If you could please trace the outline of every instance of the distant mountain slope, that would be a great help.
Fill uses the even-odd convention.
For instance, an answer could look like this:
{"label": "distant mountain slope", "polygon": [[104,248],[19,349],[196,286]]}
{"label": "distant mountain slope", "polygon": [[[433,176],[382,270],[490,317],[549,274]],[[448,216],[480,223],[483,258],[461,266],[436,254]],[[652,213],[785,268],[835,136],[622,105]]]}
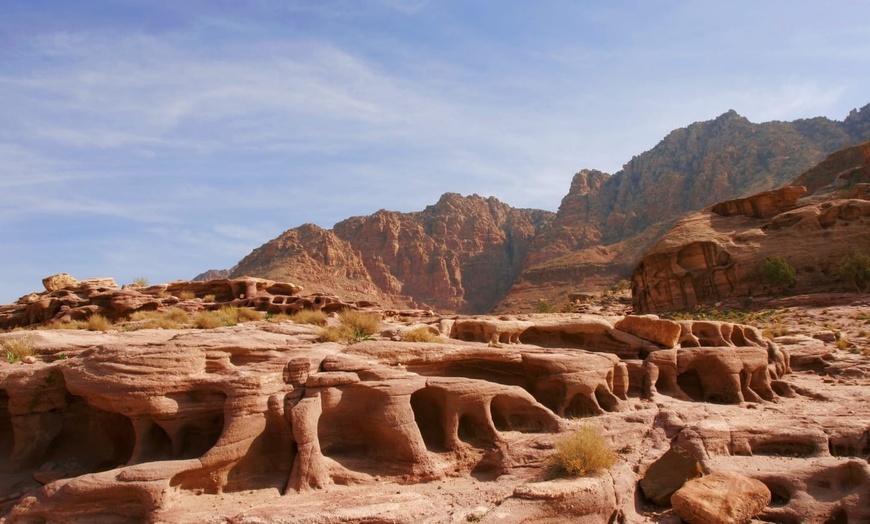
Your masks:
{"label": "distant mountain slope", "polygon": [[870,104],[852,112],[841,122],[821,117],[790,122],[753,123],[733,111],[671,132],[652,149],[633,158],[615,175],[587,169],[576,173],[557,213],[513,208],[493,198],[444,194],[436,204],[413,214],[381,210],[370,216],[346,219],[327,231],[312,225],[291,229],[253,252],[230,271],[233,277],[245,275],[291,280],[313,291],[336,293],[354,301],[368,298],[392,304],[427,304],[438,309],[473,313],[529,310],[541,297],[559,304],[571,293],[602,289],[629,275],[645,251],[683,215],[718,202],[778,187],[819,162],[836,150],[870,138]]}
{"label": "distant mountain slope", "polygon": [[791,122],[771,122],[755,124],[731,110],[710,121],[698,122],[672,132],[652,149],[631,159],[622,170],[611,176],[598,171],[584,170],[576,174],[551,226],[533,242],[522,275],[496,310],[512,310],[541,298],[542,289],[555,301],[573,291],[594,290],[628,277],[642,254],[681,216],[720,201],[769,190],[787,183],[803,171],[820,162],[830,153],[870,137],[870,107],[869,103],[860,110],[854,110],[842,123],[822,117]]}
{"label": "distant mountain slope", "polygon": [[290,230],[256,250],[233,269],[231,275],[250,275],[296,282],[313,291],[324,289],[352,299],[368,298],[398,305],[414,303],[429,305],[438,309],[468,312],[489,311],[503,295],[520,273],[529,243],[552,221],[553,213],[539,210],[515,209],[495,199],[446,193],[436,204],[420,212],[404,213],[381,210],[370,216],[351,218],[336,224],[330,232],[309,224]]}

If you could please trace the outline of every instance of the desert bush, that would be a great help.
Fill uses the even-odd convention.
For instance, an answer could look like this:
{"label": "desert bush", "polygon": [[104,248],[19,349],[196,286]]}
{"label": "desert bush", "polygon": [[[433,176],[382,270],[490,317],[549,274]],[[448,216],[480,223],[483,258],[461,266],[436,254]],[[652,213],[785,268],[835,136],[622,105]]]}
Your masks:
{"label": "desert bush", "polygon": [[405,332],[402,336],[402,340],[410,342],[440,342],[440,338],[431,332],[428,327],[422,326]]}
{"label": "desert bush", "polygon": [[87,322],[87,329],[90,331],[108,331],[113,325],[111,321],[104,316],[100,314],[93,314],[88,317]]}
{"label": "desert bush", "polygon": [[191,320],[189,313],[181,308],[173,308],[163,311],[141,311],[133,313],[129,319],[135,323],[125,325],[125,329],[129,330],[146,329],[180,329],[189,327]]}
{"label": "desert bush", "polygon": [[615,462],[617,457],[597,428],[589,425],[584,425],[572,435],[560,439],[555,442],[555,450],[550,459],[550,466],[558,473],[574,476],[589,476],[610,468]]}
{"label": "desert bush", "polygon": [[870,283],[870,255],[863,253],[855,252],[846,256],[841,260],[838,270],[840,277],[853,285],[856,291],[861,292],[866,292]]}
{"label": "desert bush", "polygon": [[193,319],[193,323],[196,328],[203,329],[213,329],[219,327],[236,324],[235,322],[227,324],[228,318],[219,310],[217,311],[200,311],[195,314]]}
{"label": "desert bush", "polygon": [[322,310],[315,311],[315,310],[304,309],[296,312],[289,317],[289,319],[298,324],[310,324],[320,326],[325,325],[327,316]]}
{"label": "desert bush", "polygon": [[549,300],[545,299],[540,299],[535,303],[534,308],[535,313],[556,313],[559,309],[557,305],[553,302]]}
{"label": "desert bush", "polygon": [[178,297],[182,300],[191,300],[195,298],[196,298],[195,293],[192,291],[183,291],[179,292]]}
{"label": "desert bush", "polygon": [[262,313],[252,308],[247,307],[237,308],[235,315],[237,322],[241,323],[245,322],[261,320],[263,319]]}
{"label": "desert bush", "polygon": [[769,285],[777,287],[789,287],[794,285],[796,281],[796,270],[782,257],[770,257],[763,262],[762,269],[762,274],[765,282]]}
{"label": "desert bush", "polygon": [[10,363],[18,362],[24,357],[34,355],[36,352],[34,340],[30,335],[11,337],[0,341],[0,348],[4,352],[7,359]]}
{"label": "desert bush", "polygon": [[268,321],[274,323],[289,322],[293,322],[293,316],[286,313],[276,313],[278,314],[271,313],[267,313],[264,318]]}
{"label": "desert bush", "polygon": [[208,294],[203,297],[203,301],[207,303],[214,303],[216,299],[216,295],[212,294]]}
{"label": "desert bush", "polygon": [[341,329],[349,340],[354,341],[364,340],[378,332],[378,328],[380,321],[380,314],[374,313],[350,310],[346,310],[340,314],[339,319],[341,325]]}
{"label": "desert bush", "polygon": [[320,342],[339,342],[346,339],[341,330],[333,327],[324,327],[319,330],[317,334],[317,340]]}
{"label": "desert bush", "polygon": [[75,330],[84,329],[88,326],[86,322],[78,321],[53,321],[35,328],[41,330],[43,329],[52,330]]}
{"label": "desert bush", "polygon": [[147,287],[150,285],[150,281],[145,277],[137,277],[133,279],[132,284],[133,284],[140,287]]}

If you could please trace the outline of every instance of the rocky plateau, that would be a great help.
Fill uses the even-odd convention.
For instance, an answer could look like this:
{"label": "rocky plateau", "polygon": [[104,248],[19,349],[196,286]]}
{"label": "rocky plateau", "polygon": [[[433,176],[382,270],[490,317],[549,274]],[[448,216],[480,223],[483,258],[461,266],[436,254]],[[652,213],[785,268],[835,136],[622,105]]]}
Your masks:
{"label": "rocky plateau", "polygon": [[[857,346],[868,342],[857,334],[868,314],[868,296],[854,293],[826,297],[825,307],[796,301],[767,304],[776,315],[757,316],[759,323],[789,327],[772,338],[758,327],[729,321],[670,319],[602,309],[592,314],[524,314],[508,316],[439,315],[427,310],[390,310],[365,302],[349,303],[323,295],[301,296],[299,285],[254,279],[232,279],[120,288],[107,279],[79,281],[64,275],[45,280],[46,288],[0,310],[3,326],[20,328],[0,334],[4,348],[25,339],[34,350],[30,358],[0,363],[0,517],[6,523],[165,522],[259,523],[638,522],[870,522],[870,408],[865,401],[870,382],[870,362],[857,351],[840,350],[836,342],[848,332]],[[558,440],[591,424],[617,456],[614,466],[596,475],[575,478],[556,475],[549,461]],[[129,324],[136,311],[207,310],[229,305],[256,310],[262,319],[213,329],[148,329]],[[379,325],[374,335],[343,343],[321,341],[321,327],[298,323],[280,314],[303,309],[328,311],[326,326],[338,324],[345,311],[356,310],[378,316]],[[100,331],[57,329],[58,323],[87,313],[114,317],[116,323]],[[406,341],[407,333],[422,328],[437,338],[431,342]],[[842,319],[836,327],[823,320]]]}

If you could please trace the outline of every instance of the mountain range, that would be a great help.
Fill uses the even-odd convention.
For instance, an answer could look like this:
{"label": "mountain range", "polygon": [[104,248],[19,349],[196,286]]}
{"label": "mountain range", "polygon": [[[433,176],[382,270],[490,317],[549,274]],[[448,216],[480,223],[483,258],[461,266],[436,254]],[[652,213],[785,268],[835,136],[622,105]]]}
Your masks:
{"label": "mountain range", "polygon": [[870,139],[870,103],[839,121],[821,117],[785,122],[753,123],[731,110],[715,118],[672,131],[652,149],[632,158],[616,174],[584,169],[575,174],[557,212],[514,208],[492,197],[446,193],[434,204],[418,212],[404,213],[382,210],[367,216],[347,218],[328,230],[309,223],[293,228],[252,251],[230,270],[211,270],[195,278],[253,276],[301,284],[308,292],[333,293],[351,300],[372,300],[395,307],[424,307],[463,313],[530,311],[543,302],[559,304],[573,294],[603,290],[630,276],[645,252],[685,214],[727,200],[769,190],[788,183],[841,148]]}

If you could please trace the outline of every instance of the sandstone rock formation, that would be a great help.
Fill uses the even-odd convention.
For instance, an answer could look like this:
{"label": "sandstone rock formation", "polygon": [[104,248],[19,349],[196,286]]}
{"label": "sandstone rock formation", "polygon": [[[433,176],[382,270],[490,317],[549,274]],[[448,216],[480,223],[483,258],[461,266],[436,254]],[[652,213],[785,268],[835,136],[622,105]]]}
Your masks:
{"label": "sandstone rock formation", "polygon": [[835,153],[822,164],[797,179],[812,183],[813,190],[800,200],[796,198],[806,191],[804,187],[789,186],[738,200],[719,203],[704,211],[692,214],[681,221],[650,250],[636,268],[632,277],[633,306],[641,313],[683,309],[730,299],[745,298],[778,292],[763,278],[763,262],[770,257],[782,257],[797,270],[797,281],[791,293],[828,291],[847,288],[848,284],[839,280],[838,267],[843,257],[870,243],[870,200],[864,199],[863,192],[842,194],[844,176],[851,180],[869,178],[870,144],[864,144]]}
{"label": "sandstone rock formation", "polygon": [[688,482],[672,496],[671,501],[678,515],[684,520],[692,524],[746,524],[766,506],[771,502],[771,493],[763,482],[733,472],[721,471]]}
{"label": "sandstone rock formation", "polygon": [[443,311],[488,311],[504,294],[519,274],[530,240],[549,223],[553,213],[537,210],[514,209],[495,199],[446,193],[435,204],[420,212],[401,213],[382,210],[370,216],[351,218],[336,224],[330,232],[309,224],[286,232],[278,238],[255,250],[232,270],[231,276],[250,275],[297,281],[313,289],[341,290],[352,297],[372,297],[386,304],[422,306],[427,305]]}
{"label": "sandstone rock formation", "polygon": [[[802,338],[770,343],[753,327],[723,322],[662,320],[656,317],[526,316],[513,319],[419,316],[414,321],[442,334],[442,343],[395,342],[389,337],[403,326],[386,314],[379,339],[347,345],[317,342],[315,326],[260,322],[209,330],[147,330],[105,333],[45,330],[0,334],[0,341],[31,336],[38,358],[31,364],[0,363],[0,514],[9,522],[198,522],[220,515],[227,522],[479,521],[484,522],[549,522],[554,514],[587,522],[653,522],[642,501],[669,504],[669,494],[700,472],[735,471],[762,482],[774,495],[760,516],[793,522],[797,515],[809,515],[807,522],[865,518],[870,486],[866,457],[870,455],[870,411],[835,392],[816,393],[826,367],[795,376],[789,372],[789,346],[800,346]],[[583,479],[549,481],[544,473],[555,435],[591,421],[602,429],[622,457],[608,475]],[[154,288],[175,293],[180,289],[233,297],[287,296],[295,286],[259,280],[231,280],[208,283],[175,283]],[[676,470],[670,457],[676,453],[687,462],[670,481],[658,470]],[[859,396],[869,384],[870,368],[850,390]],[[614,348],[615,341],[637,348],[624,360]],[[808,418],[814,403],[823,403],[824,417]]]}
{"label": "sandstone rock formation", "polygon": [[300,296],[302,288],[295,284],[255,278],[225,279],[205,281],[179,281],[142,288],[133,284],[119,288],[113,279],[88,279],[80,282],[66,273],[43,279],[47,292],[30,294],[9,305],[0,306],[0,329],[10,329],[54,322],[68,322],[74,320],[85,320],[98,313],[113,321],[125,318],[136,312],[164,310],[171,307],[179,307],[189,312],[218,309],[225,306],[248,307],[268,313],[291,313],[305,309],[329,312],[374,305],[369,302],[349,303],[332,296],[320,294]]}

